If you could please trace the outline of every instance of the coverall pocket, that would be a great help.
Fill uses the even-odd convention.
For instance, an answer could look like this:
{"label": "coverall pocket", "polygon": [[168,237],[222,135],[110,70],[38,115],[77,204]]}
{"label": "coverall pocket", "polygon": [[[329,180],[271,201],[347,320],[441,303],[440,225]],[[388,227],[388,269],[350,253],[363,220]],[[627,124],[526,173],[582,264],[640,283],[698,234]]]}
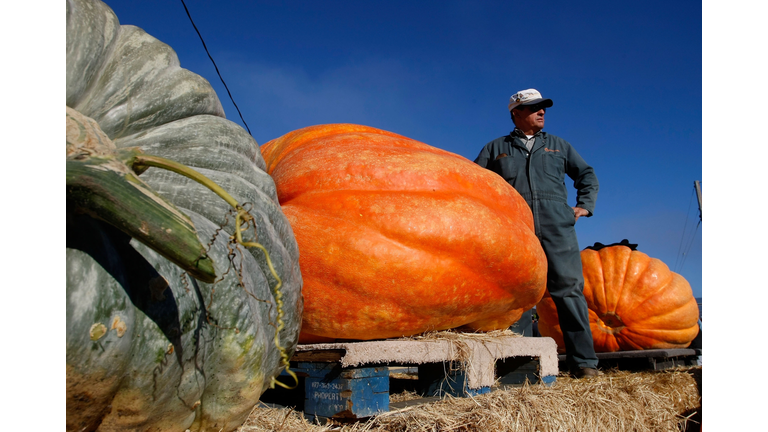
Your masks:
{"label": "coverall pocket", "polygon": [[567,213],[570,217],[570,225],[574,226],[576,222],[575,213],[574,209],[569,205],[567,203],[563,203],[567,210]]}
{"label": "coverall pocket", "polygon": [[506,156],[499,159],[495,161],[498,165],[498,173],[507,181],[511,183],[519,174],[521,168],[517,166],[519,164],[516,158],[512,156]]}
{"label": "coverall pocket", "polygon": [[542,157],[543,171],[549,176],[559,182],[563,182],[565,174],[565,158],[558,153],[560,152],[555,152],[545,151]]}

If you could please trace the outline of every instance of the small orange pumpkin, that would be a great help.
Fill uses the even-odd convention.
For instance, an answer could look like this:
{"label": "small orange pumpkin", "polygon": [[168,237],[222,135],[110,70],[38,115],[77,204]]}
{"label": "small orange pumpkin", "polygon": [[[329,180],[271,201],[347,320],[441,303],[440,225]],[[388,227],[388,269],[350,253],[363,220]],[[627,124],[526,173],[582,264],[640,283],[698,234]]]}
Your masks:
{"label": "small orange pumpkin", "polygon": [[298,242],[304,301],[301,343],[338,339],[367,340],[403,336],[464,326],[483,331],[507,328],[541,299],[545,288],[547,260],[535,235],[531,211],[520,195],[499,176],[460,156],[393,133],[365,126],[346,124],[305,127],[264,144],[261,149],[269,172],[275,182],[280,203]]}
{"label": "small orange pumpkin", "polygon": [[[682,276],[673,272],[661,261],[624,245],[612,245],[598,250],[586,249],[581,252],[584,280],[584,294],[588,303],[590,324],[596,352],[611,352],[615,351],[688,347],[698,332],[698,306],[689,284]],[[537,306],[539,318],[538,327],[541,334],[555,339],[560,351],[564,352],[563,337],[554,303],[548,292]]]}

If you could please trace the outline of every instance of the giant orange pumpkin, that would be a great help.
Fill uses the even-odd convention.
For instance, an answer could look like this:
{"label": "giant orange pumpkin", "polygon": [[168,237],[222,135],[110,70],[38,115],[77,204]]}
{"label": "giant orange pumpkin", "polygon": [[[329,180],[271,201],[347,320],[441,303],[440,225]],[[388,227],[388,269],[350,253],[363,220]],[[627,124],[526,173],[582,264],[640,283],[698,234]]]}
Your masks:
{"label": "giant orange pumpkin", "polygon": [[[581,252],[584,280],[584,294],[588,303],[590,324],[596,352],[606,352],[666,348],[686,348],[698,333],[698,306],[689,284],[682,276],[673,272],[661,261],[624,245],[612,245],[598,250],[586,249]],[[563,339],[554,302],[547,293],[537,307],[540,334],[556,339],[560,352],[564,351]]]}
{"label": "giant orange pumpkin", "polygon": [[309,127],[292,132],[261,146],[268,173],[274,178],[281,207],[291,225],[298,243],[305,304],[300,342],[309,342],[336,339],[368,340],[409,335],[463,326],[482,331],[507,328],[541,299],[545,288],[546,258],[534,233],[532,214],[521,196],[497,174],[482,168],[463,157],[387,131],[353,124],[334,124]]}

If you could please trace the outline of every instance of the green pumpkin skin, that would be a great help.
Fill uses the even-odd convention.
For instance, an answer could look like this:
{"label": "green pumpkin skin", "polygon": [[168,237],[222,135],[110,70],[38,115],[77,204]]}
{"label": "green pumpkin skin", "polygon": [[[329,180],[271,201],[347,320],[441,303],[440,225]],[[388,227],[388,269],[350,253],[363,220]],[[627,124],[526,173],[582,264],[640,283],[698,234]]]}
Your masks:
{"label": "green pumpkin skin", "polygon": [[[213,243],[208,253],[221,280],[212,285],[194,281],[178,267],[110,225],[81,214],[67,205],[67,430],[233,430],[241,425],[269,383],[280,371],[280,354],[273,342],[276,314],[271,287],[275,285],[262,252],[256,249],[237,254],[234,264],[241,269],[243,287],[235,269],[229,270],[228,241],[235,228],[232,216],[217,235],[230,206],[203,186],[177,174],[150,167],[140,178],[192,219],[202,244]],[[297,342],[303,305],[297,247],[293,233],[278,204],[272,179],[268,176],[256,142],[241,127],[225,119],[219,100],[207,80],[181,68],[173,50],[134,26],[121,26],[111,9],[100,1],[67,0],[67,105],[96,121],[117,147],[140,147],[144,152],[178,161],[208,176],[241,203],[250,203],[257,227],[257,240],[267,249],[282,283],[285,328],[280,332],[280,342],[291,354]]]}

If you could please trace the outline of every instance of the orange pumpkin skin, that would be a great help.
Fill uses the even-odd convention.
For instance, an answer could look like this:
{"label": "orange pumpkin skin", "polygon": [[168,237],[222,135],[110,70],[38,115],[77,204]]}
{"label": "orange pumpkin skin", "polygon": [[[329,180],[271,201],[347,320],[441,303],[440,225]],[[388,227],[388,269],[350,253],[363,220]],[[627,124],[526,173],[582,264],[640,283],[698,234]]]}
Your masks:
{"label": "orange pumpkin skin", "polygon": [[[663,262],[625,246],[616,245],[597,250],[586,249],[581,252],[584,280],[584,294],[588,304],[590,324],[596,352],[672,348],[686,348],[698,333],[698,306],[688,282],[680,275],[671,271]],[[563,338],[554,302],[546,293],[537,306],[539,332],[544,336],[552,337],[557,343],[560,352],[564,352]]]}
{"label": "orange pumpkin skin", "polygon": [[353,124],[330,124],[300,129],[264,144],[261,149],[269,172],[276,184],[278,198],[294,232],[299,248],[305,305],[300,343],[342,339],[365,340],[404,336],[464,326],[481,331],[507,328],[542,298],[546,281],[546,257],[534,233],[532,213],[520,195],[499,176],[460,156],[387,131]]}

